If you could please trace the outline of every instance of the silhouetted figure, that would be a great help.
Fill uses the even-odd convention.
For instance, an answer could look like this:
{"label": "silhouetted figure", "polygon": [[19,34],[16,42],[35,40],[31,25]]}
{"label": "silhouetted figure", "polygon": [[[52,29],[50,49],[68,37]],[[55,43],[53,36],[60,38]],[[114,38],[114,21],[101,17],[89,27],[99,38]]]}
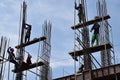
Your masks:
{"label": "silhouetted figure", "polygon": [[77,56],[72,56],[72,58],[76,61],[78,61]]}
{"label": "silhouetted figure", "polygon": [[28,65],[32,64],[31,59],[32,57],[29,53],[28,56],[26,60],[27,65]]}
{"label": "silhouetted figure", "polygon": [[4,60],[2,59],[0,59],[0,62]]}
{"label": "silhouetted figure", "polygon": [[23,61],[20,66],[19,68],[21,69],[25,69],[29,68],[29,65],[32,64],[31,59],[32,57],[29,53],[26,60],[26,62]]}
{"label": "silhouetted figure", "polygon": [[25,43],[30,41],[31,30],[32,26],[28,24],[25,25],[28,26],[24,28],[28,31],[26,31],[25,39]]}
{"label": "silhouetted figure", "polygon": [[[93,33],[91,41],[91,45],[92,47],[96,39],[96,45],[99,45],[99,30],[100,26],[96,21],[90,31],[91,33],[94,29],[94,35]],[[94,18],[97,19],[99,17],[97,16]]]}
{"label": "silhouetted figure", "polygon": [[84,66],[83,63],[79,69],[78,73],[81,73],[83,70]]}
{"label": "silhouetted figure", "polygon": [[78,12],[79,23],[81,23],[81,21],[82,21],[84,17],[83,12],[83,8],[82,4],[80,4],[77,6],[76,2],[75,5],[75,9],[79,11]]}
{"label": "silhouetted figure", "polygon": [[16,63],[16,58],[13,52],[14,52],[14,49],[10,47],[7,49],[8,55],[9,53],[8,60],[15,65],[15,69],[17,69],[19,65],[17,61]]}

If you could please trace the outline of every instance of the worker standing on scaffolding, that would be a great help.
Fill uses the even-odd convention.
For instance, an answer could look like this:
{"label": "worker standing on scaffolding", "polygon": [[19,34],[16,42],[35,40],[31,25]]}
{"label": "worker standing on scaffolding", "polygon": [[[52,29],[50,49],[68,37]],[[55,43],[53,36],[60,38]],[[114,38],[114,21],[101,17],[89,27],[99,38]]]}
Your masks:
{"label": "worker standing on scaffolding", "polygon": [[75,4],[75,9],[78,10],[78,14],[79,22],[80,24],[83,19],[83,15],[84,17],[83,12],[83,7],[81,3],[80,2],[78,7],[76,1]]}
{"label": "worker standing on scaffolding", "polygon": [[13,52],[14,52],[14,49],[10,47],[7,49],[8,55],[9,53],[8,60],[15,65],[15,69],[17,69],[19,65],[17,61],[16,63],[16,58]]}
{"label": "worker standing on scaffolding", "polygon": [[22,68],[28,69],[26,68],[28,68],[30,64],[32,64],[31,60],[32,56],[28,53],[28,55],[26,59],[26,62],[23,61],[19,68],[23,69]]}
{"label": "worker standing on scaffolding", "polygon": [[[96,21],[90,31],[91,33],[94,29],[94,35],[93,33],[91,42],[92,48],[93,46],[93,45],[96,39],[96,45],[99,45],[99,30],[100,26]],[[95,19],[99,18],[100,17],[96,16]]]}
{"label": "worker standing on scaffolding", "polygon": [[28,24],[25,24],[28,26],[24,28],[28,31],[26,31],[25,39],[25,43],[30,41],[31,29],[32,26]]}

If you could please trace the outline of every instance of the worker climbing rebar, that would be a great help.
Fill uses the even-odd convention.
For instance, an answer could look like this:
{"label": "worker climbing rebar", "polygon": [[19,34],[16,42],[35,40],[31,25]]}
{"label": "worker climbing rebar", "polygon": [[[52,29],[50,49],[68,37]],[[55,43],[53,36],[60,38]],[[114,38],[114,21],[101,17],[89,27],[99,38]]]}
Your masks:
{"label": "worker climbing rebar", "polygon": [[78,12],[79,23],[81,23],[81,21],[82,21],[84,17],[83,10],[83,6],[80,2],[78,6],[77,5],[76,1],[75,3],[75,9],[79,11]]}
{"label": "worker climbing rebar", "polygon": [[28,26],[24,28],[28,31],[26,31],[25,39],[25,43],[29,42],[30,40],[31,30],[32,26],[28,24],[25,25]]}
{"label": "worker climbing rebar", "polygon": [[17,59],[14,54],[14,49],[10,47],[7,49],[8,55],[9,53],[8,60],[15,65],[15,69],[17,69],[19,65],[17,61],[15,60]]}
{"label": "worker climbing rebar", "polygon": [[[96,45],[99,45],[99,31],[100,25],[96,22],[95,22],[90,31],[91,33],[94,29],[94,34],[92,36],[91,45],[92,47],[96,39]],[[95,19],[99,18],[100,17],[96,16]]]}

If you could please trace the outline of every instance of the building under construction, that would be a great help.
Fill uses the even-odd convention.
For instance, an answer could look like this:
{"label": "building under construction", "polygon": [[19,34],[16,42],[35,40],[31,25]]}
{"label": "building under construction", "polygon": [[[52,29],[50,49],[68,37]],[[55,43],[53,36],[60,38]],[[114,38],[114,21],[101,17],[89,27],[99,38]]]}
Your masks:
{"label": "building under construction", "polygon": [[[17,50],[16,54],[19,59],[17,61],[20,65],[21,67],[16,70],[15,69],[11,70],[10,69],[10,63],[8,57],[7,59],[8,54],[5,54],[6,52],[7,47],[11,45],[9,45],[9,40],[5,37],[1,37],[0,46],[0,80],[4,80],[5,74],[4,75],[6,65],[8,65],[8,70],[6,80],[27,80],[27,77],[30,77],[29,74],[30,73],[34,75],[35,76],[35,80],[120,80],[120,64],[116,64],[115,61],[115,56],[113,43],[112,28],[112,27],[107,20],[111,18],[108,12],[107,11],[106,0],[99,0],[96,2],[97,10],[97,18],[93,18],[92,20],[88,20],[88,17],[86,0],[79,0],[78,2],[75,0],[75,3],[81,4],[82,6],[82,16],[81,23],[76,24],[76,10],[74,10],[74,25],[70,27],[74,32],[74,51],[68,53],[74,60],[74,65],[73,63],[74,69],[74,74],[69,75],[54,79],[52,79],[52,76],[50,64],[51,46],[51,30],[52,24],[49,22],[45,21],[43,25],[42,26],[42,33],[41,37],[39,37],[32,39],[26,37],[27,32],[29,32],[29,37],[31,28],[29,27],[34,27],[28,23],[27,23],[26,19],[27,9],[27,5],[25,1],[23,1],[21,15],[22,19],[21,20],[20,26],[19,40],[15,47]],[[23,66],[24,59],[26,54],[30,54],[30,52],[28,51],[26,51],[26,47],[35,43],[37,44],[38,43],[39,44],[38,49],[38,53],[35,55],[37,55],[36,62],[31,64],[28,66],[27,67],[25,63]],[[89,26],[95,24],[93,23],[98,23],[100,26],[99,33],[100,31],[99,38],[99,45],[95,45],[91,46],[89,28]],[[93,53],[100,54],[101,62],[98,61],[93,54]],[[77,71],[77,67],[75,67],[79,65],[82,65],[82,67],[80,71]],[[14,73],[13,74],[13,78],[10,78],[11,73],[10,72]]]}
{"label": "building under construction", "polygon": [[[15,59],[17,59],[17,61],[19,65],[17,69],[15,69],[11,70],[10,62],[12,62],[7,57],[11,55],[11,53],[7,54],[4,53],[7,53],[6,50],[9,46],[10,48],[9,41],[6,37],[1,37],[0,48],[0,80],[27,80],[27,77],[31,75],[28,74],[30,73],[35,76],[35,79],[38,80],[52,80],[51,73],[50,63],[51,47],[51,30],[52,24],[50,22],[44,21],[44,24],[42,26],[42,33],[41,37],[37,37],[33,39],[30,38],[31,32],[31,31],[33,27],[31,24],[27,23],[26,19],[27,11],[27,5],[25,1],[23,1],[22,5],[21,14],[20,12],[22,18],[20,24],[19,36],[18,43],[15,47],[17,49],[16,54],[17,55]],[[33,63],[28,65],[24,62],[25,58],[25,55],[32,56],[30,52],[26,50],[26,47],[30,45],[37,43],[36,44],[38,43],[38,53],[34,55],[37,55],[36,62]],[[8,65],[8,72],[6,73],[5,74],[6,65]],[[14,57],[13,54],[12,57]],[[13,78],[12,76],[13,74]]]}
{"label": "building under construction", "polygon": [[[93,20],[88,20],[87,15],[87,4],[86,0],[79,0],[79,4],[82,4],[83,16],[82,23],[80,23],[76,24],[76,18],[74,18],[74,24],[71,28],[73,31],[74,29],[74,50],[73,52],[69,52],[70,56],[74,59],[74,68],[75,74],[70,75],[59,78],[53,79],[56,80],[119,80],[120,78],[120,64],[115,64],[115,56],[112,35],[112,26],[109,24],[108,19],[110,19],[110,15],[107,12],[106,0],[99,0],[96,2],[97,8],[97,18],[91,19]],[[93,25],[94,23],[98,23],[100,26],[99,32],[100,30],[99,39],[99,45],[94,45],[93,47],[90,43],[89,30],[89,25]],[[100,51],[101,63],[93,56],[93,52],[94,53],[97,52],[96,54],[99,54]],[[83,70],[76,71],[77,62],[77,58],[79,58],[79,65],[81,65],[83,66],[79,68]],[[76,12],[73,13],[75,13],[74,17],[76,17]],[[75,0],[75,4],[76,2],[76,0]]]}

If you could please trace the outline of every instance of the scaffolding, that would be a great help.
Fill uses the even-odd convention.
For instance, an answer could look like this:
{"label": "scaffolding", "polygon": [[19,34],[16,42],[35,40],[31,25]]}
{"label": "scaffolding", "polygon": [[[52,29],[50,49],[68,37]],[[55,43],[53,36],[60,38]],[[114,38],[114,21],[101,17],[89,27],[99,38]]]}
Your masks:
{"label": "scaffolding", "polygon": [[[19,65],[18,69],[12,69],[12,70],[10,69],[14,67],[9,65],[11,64],[10,63],[8,59],[8,55],[4,53],[6,53],[7,44],[10,44],[6,42],[8,42],[7,38],[2,36],[1,38],[0,45],[0,80],[28,80],[28,76],[30,76],[27,74],[31,73],[35,75],[35,79],[33,80],[52,80],[52,74],[50,64],[51,48],[51,32],[52,24],[50,22],[44,21],[44,24],[42,26],[42,37],[35,38],[31,40],[31,39],[26,42],[25,40],[26,32],[27,32],[26,27],[26,23],[27,25],[26,21],[27,9],[27,5],[25,1],[26,0],[24,0],[21,8],[20,17],[20,25],[19,30],[18,45],[15,46],[16,50],[17,48],[16,54],[17,56],[15,57],[19,59],[18,60]],[[29,65],[26,64],[26,62],[24,62],[24,58],[27,57],[24,55],[28,54],[32,54],[30,52],[26,51],[26,47],[30,45],[35,44],[35,43],[39,43],[38,50],[37,59],[36,57],[36,62],[33,63]],[[7,68],[6,66],[7,64]],[[9,45],[8,46],[9,48]]]}
{"label": "scaffolding", "polygon": [[46,37],[46,40],[43,41],[41,45],[41,53],[38,57],[40,60],[39,56],[42,58],[45,65],[41,66],[40,71],[41,69],[40,75],[41,73],[41,79],[39,80],[51,80],[52,79],[51,76],[51,72],[50,63],[51,49],[51,30],[52,24],[49,22],[45,21],[43,25],[42,31],[42,35]]}
{"label": "scaffolding", "polygon": [[[81,4],[82,4],[83,11],[84,17],[83,17],[81,25],[84,26],[80,28],[80,24],[76,25],[77,24],[73,24],[75,25],[71,27],[74,31],[74,45],[73,58],[76,58],[76,51],[90,47],[89,42],[90,44],[89,35],[89,31],[88,27],[85,27],[87,26],[83,23],[86,23],[87,19],[86,18],[87,13],[86,15],[86,6],[85,8],[86,2],[83,0],[82,0],[78,3]],[[89,54],[89,52],[85,52],[84,50],[84,56],[78,56],[80,61],[80,58],[83,63],[81,64],[84,64],[86,70],[87,69],[91,69],[91,58]],[[76,61],[75,64],[73,65],[76,65]],[[75,0],[75,4],[76,2],[76,0]],[[75,13],[75,15],[74,18],[76,15]],[[75,72],[76,74],[76,69]],[[73,20],[75,21],[77,20]],[[73,22],[75,23],[77,22]]]}
{"label": "scaffolding", "polygon": [[[108,43],[112,42],[113,43],[112,37],[113,39],[112,34],[112,27],[109,25],[108,20],[103,20],[105,21],[100,22],[100,27],[101,25],[100,30],[101,33],[99,38],[100,44]],[[108,49],[101,51],[101,61],[102,67],[109,66],[113,64],[115,64],[115,60],[114,47],[110,49]],[[98,16],[102,17],[107,15],[106,0],[100,0],[102,1],[98,0],[97,5],[97,9],[98,11],[97,12]],[[111,41],[110,39],[111,37]]]}
{"label": "scaffolding", "polygon": [[[109,26],[108,19],[110,19],[110,17],[107,13],[106,2],[105,0],[102,0],[102,3],[98,0],[97,5],[97,9],[98,15],[97,13],[98,18],[97,18],[90,20],[87,19],[87,7],[86,0],[85,0],[78,1],[80,2],[78,3],[83,5],[83,11],[84,15],[83,18],[82,23],[74,24],[75,25],[71,27],[74,31],[74,51],[69,53],[75,61],[74,60],[75,64],[74,63],[75,71],[75,75],[74,80],[80,80],[78,79],[84,80],[88,80],[86,79],[93,80],[93,74],[92,70],[95,69],[102,68],[103,66],[103,68],[107,66],[114,65],[115,63],[115,59],[114,48],[112,42],[113,44],[113,39],[112,35],[110,37],[110,34],[112,34],[111,30],[113,29],[111,28],[113,27]],[[93,46],[90,45],[89,29],[88,26],[94,24],[95,22],[100,24],[100,28],[99,32],[100,30],[99,41],[99,45]],[[75,77],[79,74],[78,71],[76,74],[76,65],[77,65],[76,63],[77,59],[75,58],[79,57],[79,63],[82,64],[80,63],[84,64],[84,69],[82,73],[80,73],[80,74],[86,78],[79,78]],[[94,52],[100,52],[101,56],[101,63],[96,59],[92,53],[96,53]],[[74,20],[74,23],[76,23],[75,21],[77,20]],[[89,77],[85,77],[86,76],[90,76]],[[75,4],[76,2],[76,0],[75,0]],[[77,15],[73,16],[75,17]],[[75,18],[73,18],[75,19],[77,18]],[[105,72],[104,74],[106,74]],[[99,65],[96,65],[97,64]]]}
{"label": "scaffolding", "polygon": [[[85,8],[86,8],[86,0],[81,0],[82,5],[84,5],[83,8],[84,11],[83,11],[86,17],[84,17],[83,22],[76,25],[76,20],[75,16],[76,12],[75,11],[74,18],[74,26],[70,27],[74,30],[74,51],[73,51],[69,53],[72,57],[74,60],[75,74],[66,76],[59,78],[53,79],[56,80],[119,80],[120,78],[120,64],[115,64],[115,58],[113,42],[112,30],[112,26],[108,23],[108,19],[110,19],[110,17],[107,13],[106,2],[106,0],[98,0],[97,3],[97,16],[100,18],[89,20],[87,20],[87,12]],[[89,35],[89,31],[88,26],[94,24],[94,22],[96,22],[100,24],[100,26],[99,45],[91,46],[90,47]],[[84,67],[83,71],[77,72],[76,71],[77,61],[77,57],[79,57],[79,62],[80,64],[84,64],[85,69]],[[94,55],[92,54],[96,52],[101,52],[99,53],[101,56],[101,64],[94,56]],[[76,3],[76,0],[75,1]],[[82,63],[83,62],[85,63]]]}
{"label": "scaffolding", "polygon": [[4,76],[4,71],[5,69],[4,68],[6,64],[3,63],[7,61],[3,58],[5,58],[5,53],[7,45],[7,38],[2,36],[1,38],[0,45],[0,80],[3,80]]}
{"label": "scaffolding", "polygon": [[[18,53],[17,53],[19,58],[21,59],[19,59],[20,69],[19,67],[16,71],[15,69],[11,71],[15,73],[16,73],[16,80],[23,80],[23,75],[24,76],[26,77],[24,79],[27,80],[27,72],[28,74],[27,70],[28,71],[36,75],[36,80],[51,80],[50,68],[49,61],[50,63],[51,47],[51,28],[52,26],[50,22],[48,24],[46,20],[43,26],[42,25],[43,30],[42,34],[43,36],[38,38],[34,38],[34,39],[27,42],[25,41],[26,29],[25,31],[26,27],[26,14],[27,6],[25,1],[24,0],[23,4],[22,23],[21,22],[22,26],[21,24],[22,27],[20,29],[20,33],[19,42],[18,40],[19,44],[16,46],[14,47],[16,48]],[[25,48],[30,45],[35,44],[33,43],[37,43],[38,41],[39,43],[38,49],[38,56],[37,54],[36,62],[31,64],[28,66],[27,67],[25,63],[23,63],[24,61],[23,62],[26,53],[30,54],[28,53],[30,52],[27,52]],[[29,69],[33,69],[34,67],[34,70],[33,71]],[[26,73],[23,72],[26,71]],[[41,42],[42,40],[42,43],[40,43]],[[35,71],[36,68],[36,73]],[[40,46],[41,44],[41,48]]]}
{"label": "scaffolding", "polygon": [[[24,43],[25,43],[25,38],[24,40],[25,35],[25,31],[24,28],[25,30],[26,18],[26,14],[27,10],[26,12],[27,8],[27,5],[25,1],[24,1],[22,5],[22,11],[20,13],[22,12],[22,20],[20,24],[21,29],[20,27],[19,38],[19,42],[18,40],[19,43],[18,44],[20,45]],[[17,55],[18,53],[18,57],[20,57],[20,58],[19,62],[18,60],[19,64],[23,64],[22,63],[24,59],[24,55],[26,53],[22,50],[26,49],[23,47],[17,50],[18,51]],[[17,73],[16,74],[16,80],[22,80],[23,78],[22,74],[23,76],[23,73],[21,72]],[[20,16],[21,16],[21,15],[20,14]]]}

